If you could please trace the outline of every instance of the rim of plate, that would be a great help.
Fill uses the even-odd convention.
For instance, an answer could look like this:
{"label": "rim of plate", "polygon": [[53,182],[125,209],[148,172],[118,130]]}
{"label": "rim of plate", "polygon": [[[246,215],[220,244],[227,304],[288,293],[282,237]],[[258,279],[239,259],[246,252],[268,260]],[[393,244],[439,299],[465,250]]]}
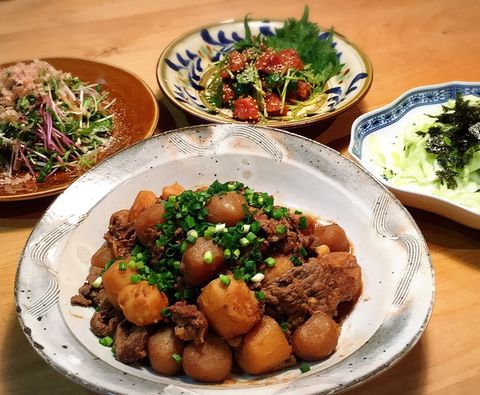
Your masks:
{"label": "rim of plate", "polygon": [[[178,108],[201,119],[212,122],[219,123],[234,123],[275,128],[285,127],[290,129],[301,127],[336,116],[354,106],[364,98],[370,89],[373,81],[373,67],[371,61],[364,51],[342,34],[334,30],[334,35],[342,40],[355,51],[363,63],[365,68],[364,72],[368,74],[365,83],[348,102],[344,103],[331,112],[320,113],[297,121],[270,121],[260,124],[254,124],[236,120],[232,118],[223,117],[201,110],[175,99],[164,77],[165,69],[165,60],[170,54],[174,46],[187,38],[196,34],[203,30],[223,25],[230,25],[243,23],[243,20],[235,19],[230,19],[219,22],[204,25],[191,30],[179,36],[170,42],[163,50],[157,62],[156,69],[156,76],[157,82],[163,94]],[[256,18],[248,21],[251,22],[276,23],[282,23],[286,20],[274,19],[262,19]]]}
{"label": "rim of plate", "polygon": [[[39,60],[47,61],[64,60],[83,61],[95,63],[118,69],[132,76],[143,85],[150,98],[154,104],[154,109],[155,113],[150,126],[144,137],[140,142],[152,136],[156,129],[159,118],[159,108],[157,100],[152,90],[142,78],[137,74],[125,68],[105,62],[86,58],[71,57],[65,56],[51,56],[47,57],[40,57]],[[0,196],[0,202],[7,202],[27,200],[31,200],[55,195],[63,191],[79,178],[78,176],[77,178],[71,181],[44,191],[29,193],[24,193],[16,195],[12,195]],[[15,64],[19,62],[29,62],[33,61],[33,57],[32,59],[23,59],[4,63],[0,65],[0,69],[6,65]],[[112,155],[110,157],[127,148],[128,146],[116,152]],[[107,158],[93,166],[94,167],[106,160]],[[80,177],[84,175],[83,172]]]}
{"label": "rim of plate", "polygon": [[[429,265],[432,290],[428,304],[428,310],[420,326],[413,335],[408,338],[408,342],[404,344],[402,349],[385,363],[379,365],[375,368],[353,379],[349,379],[345,383],[321,393],[326,394],[340,393],[369,381],[390,368],[406,356],[411,349],[416,345],[425,331],[432,316],[435,301],[436,289],[435,271],[431,259],[426,241],[420,229],[410,213],[393,193],[361,166],[349,158],[342,155],[334,149],[315,141],[289,131],[262,126],[251,126],[249,127],[271,130],[303,141],[308,144],[312,144],[328,151],[336,156],[341,160],[346,160],[358,170],[365,173],[397,206],[404,214],[416,232]],[[55,204],[56,199],[42,215],[32,230],[22,250],[16,272],[14,288],[14,298],[18,320],[23,331],[33,348],[47,364],[72,381],[96,392],[111,393],[111,388],[82,377],[63,367],[61,363],[49,357],[37,343],[33,340],[30,328],[26,327],[23,316],[26,312],[20,307],[19,296],[20,269],[25,258],[25,253],[35,232],[50,213],[49,212]],[[115,160],[116,156],[136,145],[147,144],[148,140],[143,140],[121,150],[107,158],[98,165],[84,173],[63,191],[59,197],[65,193],[75,183],[88,179],[91,173],[96,171],[98,167],[108,166],[110,161]],[[203,124],[196,126],[191,126],[170,130],[153,137],[152,140],[163,138],[177,132],[185,132],[212,127],[221,127],[223,124]],[[205,384],[205,389],[215,389],[219,390],[228,389],[219,385],[213,385]],[[71,333],[66,322],[62,320],[62,325]],[[351,357],[361,349],[358,349],[345,358]],[[318,392],[307,391],[308,394],[313,394]],[[109,366],[106,362],[102,361],[105,366]],[[344,363],[344,359],[338,363]],[[97,201],[91,208],[95,207]],[[334,368],[335,364],[329,368]],[[81,347],[86,348],[80,343]],[[255,387],[260,389],[263,387]],[[103,200],[104,196],[99,201]]]}
{"label": "rim of plate", "polygon": [[[431,91],[455,85],[465,86],[474,85],[480,86],[480,82],[474,81],[449,81],[451,82],[421,86],[409,89],[397,98],[389,103],[383,106],[359,116],[352,125],[351,129],[350,140],[348,148],[348,152],[352,157],[356,163],[360,165],[362,169],[366,171],[384,186],[391,191],[416,196],[426,197],[433,200],[441,202],[459,209],[473,216],[480,218],[480,214],[467,207],[458,204],[442,197],[405,189],[401,187],[391,185],[384,179],[375,175],[374,173],[363,167],[364,160],[355,154],[353,148],[356,140],[355,137],[355,132],[359,123],[386,110],[393,108],[403,101],[407,97],[411,94],[421,90],[429,90]],[[400,119],[407,115],[410,110],[398,117]],[[427,103],[424,105],[431,105]]]}

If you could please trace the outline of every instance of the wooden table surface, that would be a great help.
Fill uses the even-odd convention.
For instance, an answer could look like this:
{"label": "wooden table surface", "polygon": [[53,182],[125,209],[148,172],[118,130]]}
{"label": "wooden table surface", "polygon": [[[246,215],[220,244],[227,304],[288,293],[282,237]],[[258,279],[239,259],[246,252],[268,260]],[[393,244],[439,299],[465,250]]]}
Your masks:
{"label": "wooden table surface", "polygon": [[[273,2],[253,0],[179,0],[173,1],[151,0],[134,1],[72,0],[0,0],[0,63],[36,57],[68,56],[98,59],[132,70],[146,81],[160,100],[159,131],[186,125],[191,121],[173,107],[161,96],[155,80],[155,65],[161,50],[176,36],[197,26],[232,18],[242,18],[247,12],[256,17],[284,18],[301,15],[303,2],[280,0]],[[480,57],[480,2],[476,0],[405,0],[391,1],[379,0],[325,1],[310,1],[311,19],[326,27],[333,26],[362,48],[370,56],[374,69],[374,80],[370,91],[363,101],[334,120],[298,132],[345,153],[351,124],[359,115],[389,102],[411,87],[455,80],[478,81]],[[433,214],[411,209],[412,214],[427,240],[436,274],[437,295],[433,316],[425,333],[414,349],[398,364],[375,379],[348,392],[352,394],[476,394],[480,385],[480,233]],[[54,198],[47,198],[35,201],[0,204],[0,349],[0,394],[87,394],[86,390],[64,378],[45,363],[28,343],[19,326],[14,308],[13,293],[15,273],[22,248],[32,228]]]}

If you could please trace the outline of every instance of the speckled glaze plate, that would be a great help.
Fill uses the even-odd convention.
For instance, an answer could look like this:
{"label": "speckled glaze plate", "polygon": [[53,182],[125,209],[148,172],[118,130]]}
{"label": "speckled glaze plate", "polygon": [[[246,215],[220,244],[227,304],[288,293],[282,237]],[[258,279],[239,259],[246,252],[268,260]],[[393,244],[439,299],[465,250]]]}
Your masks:
{"label": "speckled glaze plate", "polygon": [[[97,163],[116,152],[133,144],[149,137],[154,133],[158,121],[159,113],[158,106],[155,96],[143,80],[130,72],[115,66],[92,60],[61,57],[63,58],[46,58],[42,59],[61,71],[69,72],[86,82],[101,83],[104,90],[109,92],[109,98],[117,100],[112,108],[115,115],[112,133],[112,137],[106,146],[100,149],[97,156]],[[13,184],[0,180],[0,202],[7,201],[28,200],[56,194],[62,191],[85,171],[72,173],[61,172],[43,183],[32,182],[24,183],[19,183],[20,177],[12,177],[16,180]],[[0,68],[9,66],[15,63],[0,65]],[[28,59],[22,62],[30,62]]]}
{"label": "speckled glaze plate", "polygon": [[[216,114],[209,111],[202,101],[200,94],[203,90],[201,81],[203,73],[215,62],[231,49],[234,43],[242,39],[245,33],[243,21],[234,21],[230,20],[196,29],[181,36],[168,45],[160,57],[157,66],[157,80],[162,91],[171,101],[181,109],[195,116],[208,121],[220,123],[244,122],[234,120],[230,115],[221,113]],[[319,99],[321,103],[312,115],[297,120],[287,121],[267,120],[262,125],[273,127],[290,128],[299,127],[335,116],[359,102],[367,93],[372,82],[373,70],[369,59],[360,49],[341,34],[335,33],[333,39],[333,45],[337,50],[340,61],[344,66],[340,74],[331,78],[325,88],[325,94]],[[248,20],[253,36],[261,33],[266,36],[275,34],[275,29],[283,26],[284,21],[262,20]],[[330,36],[329,31],[320,33],[319,40],[325,40]]]}
{"label": "speckled glaze plate", "polygon": [[[31,234],[22,255],[15,286],[15,297],[20,323],[30,342],[47,363],[76,382],[98,392],[130,394],[215,394],[221,391],[228,394],[322,394],[338,392],[372,378],[395,363],[413,347],[423,332],[431,314],[434,297],[434,275],[426,244],[417,226],[405,208],[378,182],[358,166],[331,149],[307,139],[281,130],[231,124],[198,126],[171,131],[135,145],[106,160],[74,182],[49,208]],[[188,187],[210,183],[215,179],[241,181],[256,189],[273,193],[277,201],[291,207],[301,208],[324,219],[337,222],[345,229],[352,243],[363,274],[363,290],[360,299],[344,322],[336,352],[330,358],[312,364],[310,372],[302,374],[297,367],[263,376],[234,376],[226,383],[218,385],[200,385],[185,376],[169,378],[155,374],[146,366],[122,364],[115,360],[110,349],[100,346],[88,326],[93,310],[71,306],[70,301],[88,272],[91,256],[102,243],[102,238],[112,212],[129,206],[140,189],[148,189],[159,192],[163,186],[176,181]]]}

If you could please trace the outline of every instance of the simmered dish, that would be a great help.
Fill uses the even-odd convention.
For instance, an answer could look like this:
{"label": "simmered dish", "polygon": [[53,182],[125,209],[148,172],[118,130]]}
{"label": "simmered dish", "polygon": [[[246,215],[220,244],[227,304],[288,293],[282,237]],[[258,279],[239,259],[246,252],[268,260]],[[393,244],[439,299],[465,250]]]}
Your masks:
{"label": "simmered dish", "polygon": [[[99,337],[100,344],[111,347],[116,359],[128,365],[146,359],[154,371],[164,375],[185,374],[200,382],[220,382],[229,377],[235,364],[246,373],[257,375],[292,366],[301,361],[317,361],[329,356],[336,348],[341,328],[342,305],[355,303],[363,289],[361,272],[344,230],[337,224],[324,224],[303,212],[275,204],[273,197],[266,192],[257,192],[236,181],[222,183],[215,181],[210,186],[188,191],[177,183],[164,187],[159,198],[153,191],[140,191],[130,208],[112,213],[104,243],[92,257],[90,272],[78,295],[72,297],[72,304],[96,308],[90,323],[92,332]],[[308,364],[304,362],[299,366],[302,372],[308,371]]]}

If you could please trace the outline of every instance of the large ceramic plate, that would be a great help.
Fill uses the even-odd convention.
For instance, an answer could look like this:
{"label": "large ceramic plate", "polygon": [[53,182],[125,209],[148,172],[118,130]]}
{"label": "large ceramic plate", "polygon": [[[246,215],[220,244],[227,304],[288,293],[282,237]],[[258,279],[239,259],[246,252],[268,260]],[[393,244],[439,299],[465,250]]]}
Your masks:
{"label": "large ceramic plate", "polygon": [[[115,117],[112,137],[107,145],[98,152],[97,162],[128,146],[151,136],[155,130],[158,119],[158,106],[155,97],[149,87],[137,76],[121,68],[92,60],[69,58],[42,58],[59,70],[71,73],[86,82],[101,83],[104,90],[109,92],[109,98],[117,100],[112,107]],[[30,182],[26,184],[8,183],[0,183],[0,201],[8,201],[32,199],[59,193],[63,190],[76,178],[84,172],[58,174],[44,183],[36,183]],[[11,65],[11,64],[0,65],[1,68]]]}
{"label": "large ceramic plate", "polygon": [[[157,79],[161,89],[170,100],[181,109],[195,116],[208,121],[225,123],[230,122],[239,122],[224,114],[214,114],[208,111],[203,103],[199,94],[203,89],[200,82],[203,72],[214,62],[218,61],[220,57],[231,49],[234,43],[242,39],[245,33],[243,21],[227,21],[225,22],[196,29],[174,40],[164,51],[159,59],[157,67]],[[335,116],[354,105],[364,97],[371,85],[373,74],[371,63],[367,57],[361,50],[342,35],[334,33],[333,43],[339,54],[340,62],[345,65],[340,74],[330,79],[326,86],[322,104],[313,115],[294,121],[266,121],[264,125],[275,127],[290,128],[297,127]],[[253,35],[261,33],[266,36],[274,34],[275,29],[283,26],[283,22],[279,21],[259,20],[252,20],[248,22]],[[329,37],[330,32],[324,32],[319,36],[319,40],[324,40]]]}
{"label": "large ceramic plate", "polygon": [[[336,392],[363,382],[388,368],[408,352],[419,339],[429,319],[434,299],[434,275],[424,239],[408,212],[386,189],[358,166],[331,149],[301,137],[279,130],[230,124],[202,126],[176,130],[137,144],[102,163],[72,184],[50,207],[34,229],[23,252],[16,279],[15,296],[20,322],[32,345],[48,363],[74,381],[100,392],[131,394],[138,393],[173,394],[214,394],[221,390],[229,394],[307,394]],[[221,180],[239,180],[258,190],[269,191],[287,206],[300,208],[341,225],[350,237],[363,272],[363,294],[343,325],[337,350],[329,359],[312,364],[310,372],[302,374],[298,367],[259,377],[239,376],[222,385],[201,385],[184,376],[168,378],[157,375],[144,366],[121,364],[114,359],[110,350],[98,344],[98,339],[88,330],[92,309],[70,306],[70,298],[83,282],[89,268],[90,257],[100,245],[111,213],[129,205],[140,189],[160,191],[162,186],[177,181],[186,186],[204,185],[217,178]]]}
{"label": "large ceramic plate", "polygon": [[480,82],[450,82],[443,84],[419,87],[408,91],[393,102],[383,107],[363,115],[353,123],[349,148],[349,152],[354,159],[374,175],[381,182],[397,195],[404,204],[439,214],[455,221],[480,230],[480,209],[466,206],[446,198],[434,195],[431,191],[411,185],[401,187],[393,185],[384,179],[382,175],[384,169],[373,161],[374,154],[368,141],[372,136],[376,136],[382,143],[389,144],[394,143],[402,131],[430,121],[426,114],[435,114],[441,112],[441,106],[454,99],[458,93],[475,96],[480,99]]}

